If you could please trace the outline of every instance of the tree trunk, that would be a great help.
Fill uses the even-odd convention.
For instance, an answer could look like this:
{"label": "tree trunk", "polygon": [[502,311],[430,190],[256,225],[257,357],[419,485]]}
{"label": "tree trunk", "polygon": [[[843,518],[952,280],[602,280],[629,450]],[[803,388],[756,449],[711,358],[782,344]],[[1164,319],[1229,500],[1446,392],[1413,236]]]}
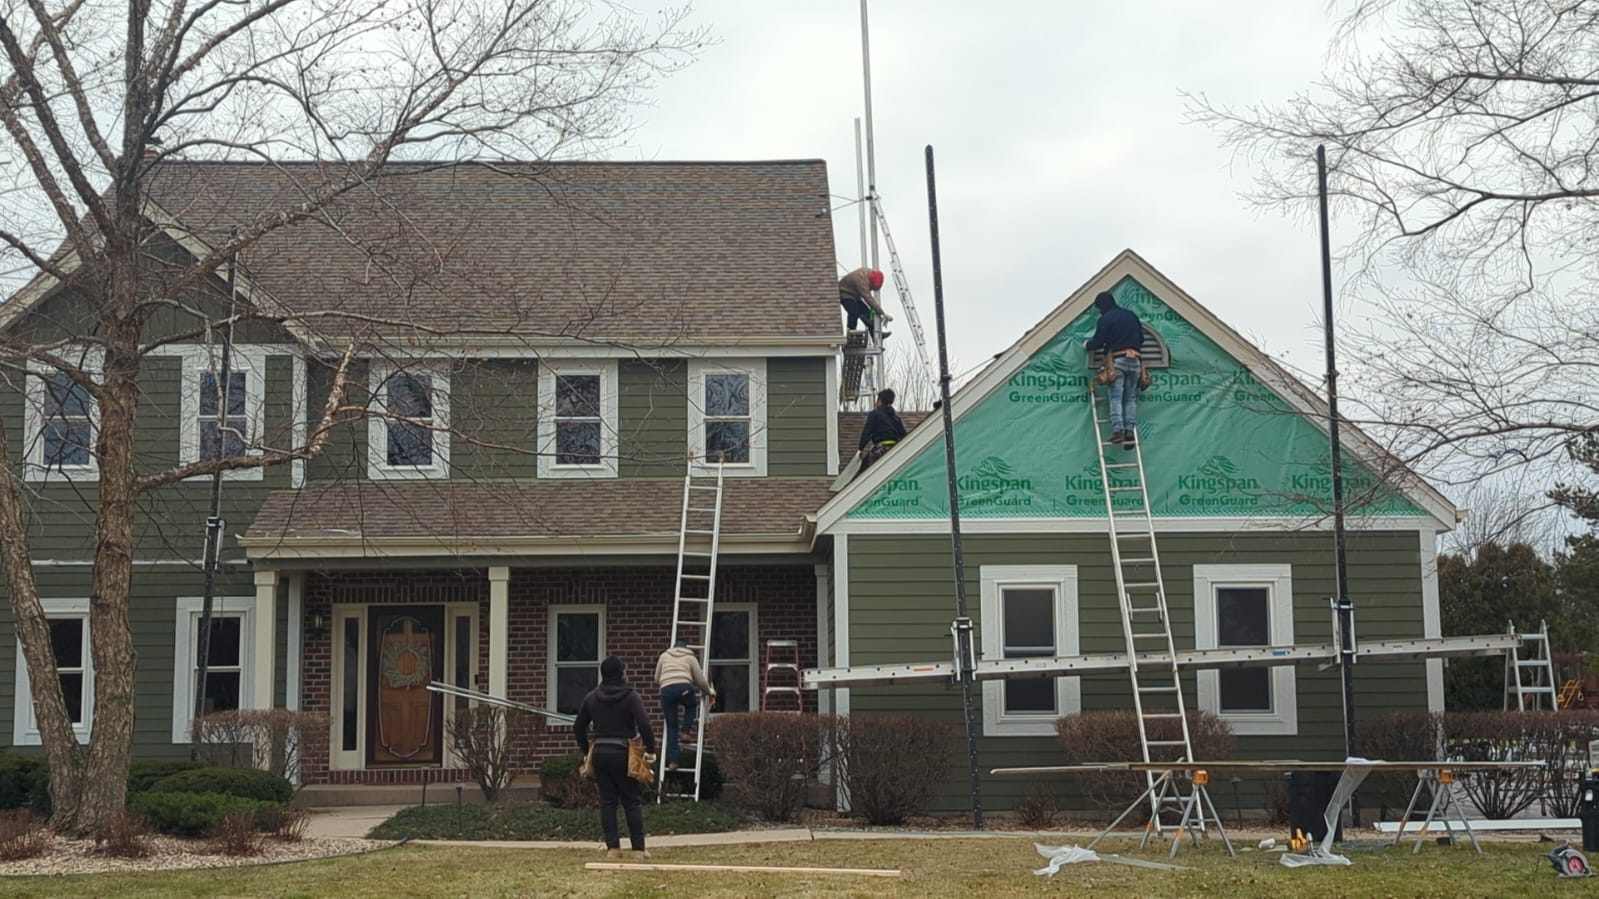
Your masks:
{"label": "tree trunk", "polygon": [[0,566],[5,578],[15,627],[29,673],[32,701],[49,772],[49,787],[52,804],[52,824],[67,830],[74,830],[78,815],[82,776],[80,748],[62,694],[50,634],[31,566],[31,547],[26,525],[21,487],[9,452],[7,429],[0,419]]}

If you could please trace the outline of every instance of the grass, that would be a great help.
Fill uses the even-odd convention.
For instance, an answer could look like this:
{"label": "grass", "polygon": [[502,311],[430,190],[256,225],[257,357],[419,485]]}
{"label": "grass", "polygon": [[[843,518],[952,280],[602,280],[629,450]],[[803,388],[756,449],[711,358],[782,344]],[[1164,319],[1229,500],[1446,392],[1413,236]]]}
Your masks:
{"label": "grass", "polygon": [[[555,808],[539,803],[528,802],[497,806],[443,806],[415,807],[403,810],[370,832],[375,839],[541,840],[600,840],[602,835],[597,810]],[[657,835],[725,832],[736,829],[741,822],[728,812],[710,803],[673,803],[662,805],[647,804],[644,809],[646,833]],[[619,809],[619,827],[626,828]]]}
{"label": "grass", "polygon": [[[336,896],[345,899],[368,897],[680,897],[698,899],[753,896],[818,897],[940,897],[1041,895],[1261,897],[1312,896],[1369,897],[1449,897],[1536,895],[1549,899],[1592,895],[1593,883],[1558,879],[1541,855],[1550,846],[1531,843],[1491,843],[1481,859],[1468,849],[1427,845],[1417,857],[1405,850],[1353,854],[1354,867],[1290,870],[1279,865],[1275,854],[1248,852],[1232,860],[1214,843],[1196,852],[1186,846],[1177,859],[1194,871],[1154,871],[1109,864],[1071,865],[1051,880],[1030,873],[1042,863],[1028,840],[1007,838],[837,841],[653,850],[654,861],[668,863],[901,868],[906,876],[896,879],[764,874],[585,871],[583,864],[601,857],[593,851],[408,846],[353,858],[233,870],[66,877],[0,879],[0,897],[114,896],[127,899],[229,896],[293,897]],[[1163,853],[1144,853],[1142,857],[1166,860]],[[1128,851],[1128,846],[1101,846],[1112,851]]]}

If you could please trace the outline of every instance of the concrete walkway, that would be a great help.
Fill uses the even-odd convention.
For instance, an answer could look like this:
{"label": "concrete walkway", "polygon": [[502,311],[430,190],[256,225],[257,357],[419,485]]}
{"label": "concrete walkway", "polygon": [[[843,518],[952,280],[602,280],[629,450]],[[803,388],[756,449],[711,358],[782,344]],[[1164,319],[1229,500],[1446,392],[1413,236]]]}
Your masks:
{"label": "concrete walkway", "polygon": [[371,806],[351,806],[331,808],[311,808],[307,836],[322,838],[365,838],[370,830],[409,806],[401,805],[375,805]]}

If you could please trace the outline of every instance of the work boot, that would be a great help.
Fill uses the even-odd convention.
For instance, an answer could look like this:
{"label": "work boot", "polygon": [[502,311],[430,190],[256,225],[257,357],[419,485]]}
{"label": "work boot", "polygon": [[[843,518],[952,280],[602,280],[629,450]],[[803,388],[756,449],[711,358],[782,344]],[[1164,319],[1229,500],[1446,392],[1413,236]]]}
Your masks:
{"label": "work boot", "polygon": [[1125,431],[1117,429],[1112,432],[1108,440],[1109,444],[1119,444],[1123,442]]}
{"label": "work boot", "polygon": [[1124,432],[1122,444],[1125,450],[1132,450],[1135,448],[1137,441],[1135,430],[1130,429]]}
{"label": "work boot", "polygon": [[647,849],[632,850],[632,858],[639,860],[648,860],[651,856]]}
{"label": "work boot", "polygon": [[606,851],[606,859],[619,859],[623,858],[621,848],[608,848]]}

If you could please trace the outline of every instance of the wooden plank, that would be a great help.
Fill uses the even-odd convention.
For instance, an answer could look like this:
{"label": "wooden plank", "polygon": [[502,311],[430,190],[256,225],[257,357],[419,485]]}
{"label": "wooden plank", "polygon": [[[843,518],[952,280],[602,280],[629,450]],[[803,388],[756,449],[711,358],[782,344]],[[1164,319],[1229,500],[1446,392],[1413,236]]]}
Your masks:
{"label": "wooden plank", "polygon": [[[1576,818],[1538,818],[1534,819],[1505,819],[1501,820],[1479,819],[1468,820],[1471,830],[1480,832],[1545,831],[1581,830],[1581,821]],[[1398,830],[1401,822],[1378,822],[1373,825],[1381,833],[1390,834]],[[1405,822],[1405,834],[1415,834],[1423,832],[1421,820]],[[1435,823],[1428,827],[1427,832],[1436,832],[1440,825]]]}
{"label": "wooden plank", "polygon": [[633,863],[588,862],[584,867],[589,870],[634,871],[723,872],[750,873],[776,873],[830,875],[849,875],[871,877],[901,877],[900,869],[876,869],[758,866]]}
{"label": "wooden plank", "polygon": [[1225,760],[1227,761],[1093,763],[1076,765],[996,768],[989,773],[996,776],[1026,776],[1042,774],[1068,774],[1110,771],[1254,771],[1264,773],[1300,771],[1323,771],[1340,772],[1353,766],[1372,770],[1395,771],[1449,770],[1453,771],[1496,770],[1515,768],[1546,767],[1543,762],[1530,761],[1514,762],[1383,761],[1315,762],[1288,760]]}

